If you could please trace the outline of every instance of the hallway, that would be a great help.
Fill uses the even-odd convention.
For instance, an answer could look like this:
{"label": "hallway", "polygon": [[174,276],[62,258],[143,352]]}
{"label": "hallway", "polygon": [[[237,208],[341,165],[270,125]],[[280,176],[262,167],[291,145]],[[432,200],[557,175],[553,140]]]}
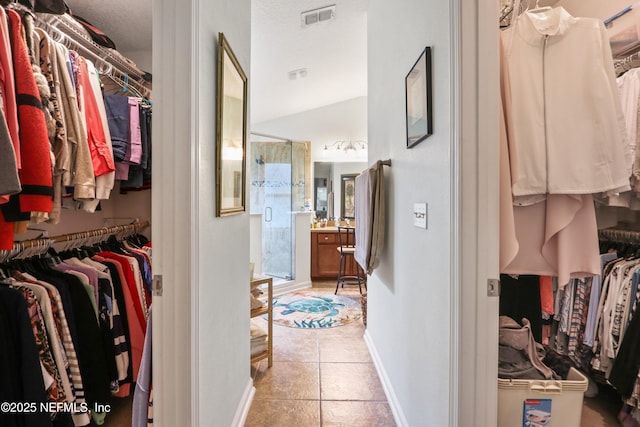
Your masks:
{"label": "hallway", "polygon": [[[391,427],[396,425],[364,338],[365,329],[361,320],[345,326],[321,330],[315,329],[310,330],[291,328],[274,324],[273,355],[273,368],[268,368],[266,359],[252,365],[251,373],[256,389],[256,393],[244,427],[276,427],[283,426],[326,427],[330,426],[367,427]],[[313,290],[325,290],[331,292],[335,289],[335,282],[314,283]],[[339,290],[340,295],[360,298],[356,288]]]}

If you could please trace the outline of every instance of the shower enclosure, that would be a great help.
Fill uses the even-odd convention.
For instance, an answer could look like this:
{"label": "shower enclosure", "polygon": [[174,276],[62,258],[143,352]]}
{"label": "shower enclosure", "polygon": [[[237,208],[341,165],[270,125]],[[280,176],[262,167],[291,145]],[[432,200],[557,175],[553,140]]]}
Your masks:
{"label": "shower enclosure", "polygon": [[295,213],[306,209],[306,183],[308,143],[287,140],[252,132],[250,148],[250,213],[262,215],[262,273],[289,281],[295,279]]}

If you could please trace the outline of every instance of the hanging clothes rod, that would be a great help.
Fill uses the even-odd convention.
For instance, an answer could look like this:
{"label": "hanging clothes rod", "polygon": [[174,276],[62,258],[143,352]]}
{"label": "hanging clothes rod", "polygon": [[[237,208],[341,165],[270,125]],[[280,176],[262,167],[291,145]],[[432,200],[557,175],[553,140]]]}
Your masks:
{"label": "hanging clothes rod", "polygon": [[626,14],[634,9],[637,5],[638,4],[633,4],[635,5],[630,5],[611,16],[603,21],[605,27],[609,27],[612,23],[614,21],[620,18]]}
{"label": "hanging clothes rod", "polygon": [[15,242],[11,250],[4,250],[0,251],[0,264],[17,257],[26,257],[43,254],[55,243],[70,242],[77,240],[85,241],[89,239],[105,236],[109,236],[123,233],[134,234],[149,225],[149,221],[145,220],[123,225],[67,234],[48,238],[39,238]]}
{"label": "hanging clothes rod", "polygon": [[47,238],[26,240],[14,243],[14,250],[22,250],[30,248],[44,246],[47,241],[50,245],[55,243],[70,242],[76,240],[83,240],[103,236],[108,236],[123,233],[129,233],[134,234],[146,227],[150,224],[148,220],[143,220],[124,225],[115,226],[79,232],[60,235]]}
{"label": "hanging clothes rod", "polygon": [[391,164],[391,159],[387,159],[387,160],[380,161],[380,165],[381,164],[385,166],[389,166],[390,168]]}
{"label": "hanging clothes rod", "polygon": [[619,229],[602,229],[598,231],[599,239],[613,242],[628,243],[640,243],[640,231],[625,230]]}

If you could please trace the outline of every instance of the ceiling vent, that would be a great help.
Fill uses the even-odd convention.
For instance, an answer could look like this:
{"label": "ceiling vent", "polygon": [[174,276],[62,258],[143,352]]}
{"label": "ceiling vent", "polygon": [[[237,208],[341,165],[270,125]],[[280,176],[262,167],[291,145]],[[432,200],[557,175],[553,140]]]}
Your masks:
{"label": "ceiling vent", "polygon": [[325,22],[334,19],[335,15],[335,5],[332,5],[312,10],[301,13],[301,22],[303,28],[320,22]]}
{"label": "ceiling vent", "polygon": [[307,77],[308,72],[307,68],[301,68],[299,69],[293,70],[288,73],[289,78],[290,80],[294,80]]}

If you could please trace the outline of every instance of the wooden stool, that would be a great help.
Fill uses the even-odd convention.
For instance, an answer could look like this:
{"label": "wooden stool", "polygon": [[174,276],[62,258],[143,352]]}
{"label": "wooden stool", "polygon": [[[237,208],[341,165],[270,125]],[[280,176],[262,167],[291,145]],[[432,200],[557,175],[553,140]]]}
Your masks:
{"label": "wooden stool", "polygon": [[[355,252],[355,227],[348,227],[338,226],[338,241],[339,245],[337,249],[340,254],[340,260],[335,294],[337,294],[338,288],[342,285],[358,285],[361,295],[362,293],[362,285],[364,284],[366,290],[366,276],[363,269],[360,266],[355,260],[354,256]],[[353,259],[356,267],[355,275],[347,275],[347,267],[349,258]]]}

